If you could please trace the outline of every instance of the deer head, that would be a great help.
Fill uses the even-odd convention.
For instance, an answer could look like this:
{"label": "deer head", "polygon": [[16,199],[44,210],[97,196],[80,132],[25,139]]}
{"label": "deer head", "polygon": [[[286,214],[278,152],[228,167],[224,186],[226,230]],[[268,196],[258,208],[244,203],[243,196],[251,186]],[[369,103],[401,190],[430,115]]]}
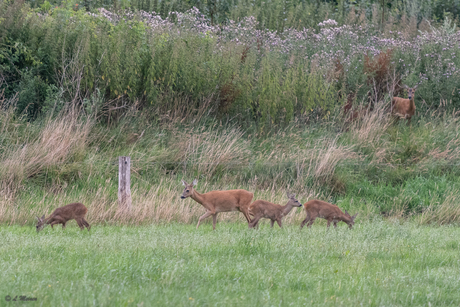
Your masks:
{"label": "deer head", "polygon": [[354,220],[356,217],[358,213],[354,214],[356,215],[350,216],[350,215],[347,211],[346,209],[345,211],[345,215],[348,219],[350,221],[345,221],[349,226],[350,229],[352,229],[352,227],[354,224]]}
{"label": "deer head", "polygon": [[287,192],[286,194],[289,200],[289,201],[287,205],[289,205],[293,207],[300,207],[303,205],[295,198],[296,194],[290,194]]}
{"label": "deer head", "polygon": [[410,101],[413,97],[415,93],[415,91],[417,87],[417,85],[412,88],[411,88],[406,85],[404,85],[404,88],[407,89],[408,93],[408,97]]}
{"label": "deer head", "polygon": [[36,215],[37,220],[36,229],[37,233],[44,228],[45,224],[45,216],[44,214],[41,218],[37,216]]}
{"label": "deer head", "polygon": [[183,192],[181,196],[181,199],[184,199],[192,195],[193,193],[193,188],[197,183],[197,179],[196,179],[191,183],[193,184],[187,184],[183,179],[182,182],[183,186],[185,187]]}

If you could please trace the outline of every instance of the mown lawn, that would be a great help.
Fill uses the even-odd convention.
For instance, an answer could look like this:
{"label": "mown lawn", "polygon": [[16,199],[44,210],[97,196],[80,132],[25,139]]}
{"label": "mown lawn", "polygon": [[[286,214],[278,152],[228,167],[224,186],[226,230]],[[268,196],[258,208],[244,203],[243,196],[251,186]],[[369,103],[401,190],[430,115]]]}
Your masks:
{"label": "mown lawn", "polygon": [[[193,225],[174,224],[137,227],[93,226],[90,232],[80,232],[72,221],[66,230],[46,228],[38,235],[33,227],[0,226],[0,265],[1,277],[0,290],[2,306],[243,306],[309,306],[313,305],[346,306],[458,306],[460,302],[460,229],[454,226],[442,227],[417,226],[411,223],[394,223],[378,219],[374,221],[358,222],[352,232],[344,226],[328,230],[320,223],[299,232],[298,225],[271,229],[266,221],[258,230],[248,230],[243,223],[219,223],[213,232],[209,223],[202,225],[198,231]],[[37,298],[36,302],[6,302],[6,295]]]}

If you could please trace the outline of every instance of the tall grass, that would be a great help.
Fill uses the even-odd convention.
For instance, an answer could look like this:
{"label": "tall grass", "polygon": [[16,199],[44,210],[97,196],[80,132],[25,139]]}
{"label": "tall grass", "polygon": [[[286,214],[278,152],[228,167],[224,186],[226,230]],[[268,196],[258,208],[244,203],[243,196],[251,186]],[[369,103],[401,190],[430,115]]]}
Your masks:
{"label": "tall grass", "polygon": [[[59,116],[43,118],[31,123],[23,117],[17,117],[11,108],[1,114],[1,162],[4,167],[0,173],[1,190],[0,215],[1,222],[8,223],[30,224],[35,215],[49,214],[55,208],[78,200],[89,208],[88,219],[90,223],[127,224],[141,224],[170,222],[195,223],[205,209],[191,199],[181,200],[179,196],[182,190],[181,179],[189,180],[198,179],[197,190],[201,192],[239,188],[246,189],[255,193],[254,199],[263,199],[284,205],[286,190],[295,193],[302,202],[315,198],[326,200],[352,212],[360,212],[360,217],[364,219],[380,214],[404,218],[415,216],[420,223],[458,223],[453,192],[460,188],[457,169],[451,166],[459,163],[460,156],[457,149],[457,117],[447,112],[431,119],[421,118],[409,128],[403,123],[393,123],[385,110],[375,110],[343,131],[341,123],[312,124],[306,130],[295,125],[261,136],[257,127],[244,131],[233,125],[185,123],[172,119],[173,124],[148,124],[148,116],[137,111],[110,127],[95,123],[93,116],[83,116],[81,112],[62,112]],[[117,158],[121,155],[130,155],[132,160],[132,190],[133,208],[129,214],[119,214],[117,198]],[[294,210],[286,219],[287,224],[300,222],[304,215],[301,210]],[[242,215],[237,213],[220,214],[220,221],[244,221]]]}
{"label": "tall grass", "polygon": [[[47,119],[37,135],[29,134],[24,138],[10,139],[11,142],[4,147],[0,158],[3,166],[1,170],[1,184],[4,188],[16,186],[23,184],[26,179],[32,178],[52,168],[68,167],[73,163],[81,162],[85,154],[85,150],[89,140],[92,123],[91,119],[82,120],[79,116],[72,112],[60,115],[58,119]],[[10,110],[4,116],[3,120],[7,123],[10,117]]]}

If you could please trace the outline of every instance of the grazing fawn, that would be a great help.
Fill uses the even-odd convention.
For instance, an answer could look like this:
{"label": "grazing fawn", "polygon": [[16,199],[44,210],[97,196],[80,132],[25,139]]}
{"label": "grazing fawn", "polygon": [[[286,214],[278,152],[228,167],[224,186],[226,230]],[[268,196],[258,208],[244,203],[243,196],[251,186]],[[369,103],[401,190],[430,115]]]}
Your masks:
{"label": "grazing fawn", "polygon": [[404,85],[408,92],[408,99],[397,97],[393,97],[391,104],[391,113],[398,118],[402,118],[407,119],[407,125],[410,125],[411,118],[415,113],[416,107],[414,101],[414,96],[417,86],[410,88],[406,85]]}
{"label": "grazing fawn", "polygon": [[70,220],[75,219],[78,225],[82,231],[86,227],[90,231],[90,225],[84,218],[87,212],[87,208],[81,203],[73,203],[56,209],[49,217],[45,219],[45,214],[40,219],[37,215],[37,222],[36,229],[38,233],[41,230],[49,223],[53,229],[53,224],[62,224],[62,228],[65,229],[66,223]]}
{"label": "grazing fawn", "polygon": [[222,191],[212,191],[201,194],[196,191],[194,187],[197,183],[196,178],[191,184],[187,184],[183,179],[182,183],[185,187],[181,197],[183,199],[190,197],[201,205],[206,209],[206,213],[199,218],[196,228],[198,229],[202,220],[212,216],[213,220],[213,230],[215,230],[217,219],[217,214],[220,212],[225,212],[238,211],[242,212],[249,224],[250,218],[248,211],[249,206],[253,198],[253,193],[242,189]]}
{"label": "grazing fawn", "polygon": [[282,227],[282,218],[288,214],[294,207],[300,207],[303,205],[295,198],[295,194],[289,195],[287,192],[288,201],[286,205],[282,206],[278,204],[274,204],[270,202],[262,200],[257,200],[249,206],[249,214],[254,217],[249,224],[249,229],[257,226],[260,219],[262,218],[266,218],[271,220],[271,225],[272,229],[275,221],[276,221],[281,229]]}
{"label": "grazing fawn", "polygon": [[329,228],[331,222],[333,222],[335,227],[337,227],[337,223],[340,221],[346,222],[351,230],[354,223],[354,219],[356,218],[357,214],[350,216],[346,210],[344,214],[338,206],[323,201],[317,200],[312,200],[305,203],[304,206],[307,215],[305,219],[301,224],[300,228],[302,229],[304,225],[308,222],[307,226],[310,227],[314,222],[317,217],[323,218],[327,220],[327,227]]}

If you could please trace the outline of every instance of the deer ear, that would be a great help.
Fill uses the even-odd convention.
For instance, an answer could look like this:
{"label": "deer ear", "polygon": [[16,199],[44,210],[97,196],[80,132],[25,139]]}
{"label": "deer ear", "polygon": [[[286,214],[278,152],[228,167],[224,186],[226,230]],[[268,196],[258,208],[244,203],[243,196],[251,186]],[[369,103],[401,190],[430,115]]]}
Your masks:
{"label": "deer ear", "polygon": [[418,85],[415,85],[413,88],[414,91],[417,89]]}
{"label": "deer ear", "polygon": [[407,89],[410,88],[405,84],[403,84],[403,87]]}
{"label": "deer ear", "polygon": [[40,218],[37,216],[36,217],[36,218],[39,222]]}
{"label": "deer ear", "polygon": [[182,181],[182,185],[185,186],[188,184],[183,180],[180,181]]}
{"label": "deer ear", "polygon": [[193,184],[192,182],[192,186],[195,186],[197,183],[198,182],[197,179],[194,179]]}
{"label": "deer ear", "polygon": [[353,217],[352,215],[352,220],[354,220],[358,214],[357,212]]}
{"label": "deer ear", "polygon": [[345,214],[348,215],[350,214],[346,211],[348,210],[345,210]]}
{"label": "deer ear", "polygon": [[43,219],[45,218],[45,215],[44,215],[40,218]]}

